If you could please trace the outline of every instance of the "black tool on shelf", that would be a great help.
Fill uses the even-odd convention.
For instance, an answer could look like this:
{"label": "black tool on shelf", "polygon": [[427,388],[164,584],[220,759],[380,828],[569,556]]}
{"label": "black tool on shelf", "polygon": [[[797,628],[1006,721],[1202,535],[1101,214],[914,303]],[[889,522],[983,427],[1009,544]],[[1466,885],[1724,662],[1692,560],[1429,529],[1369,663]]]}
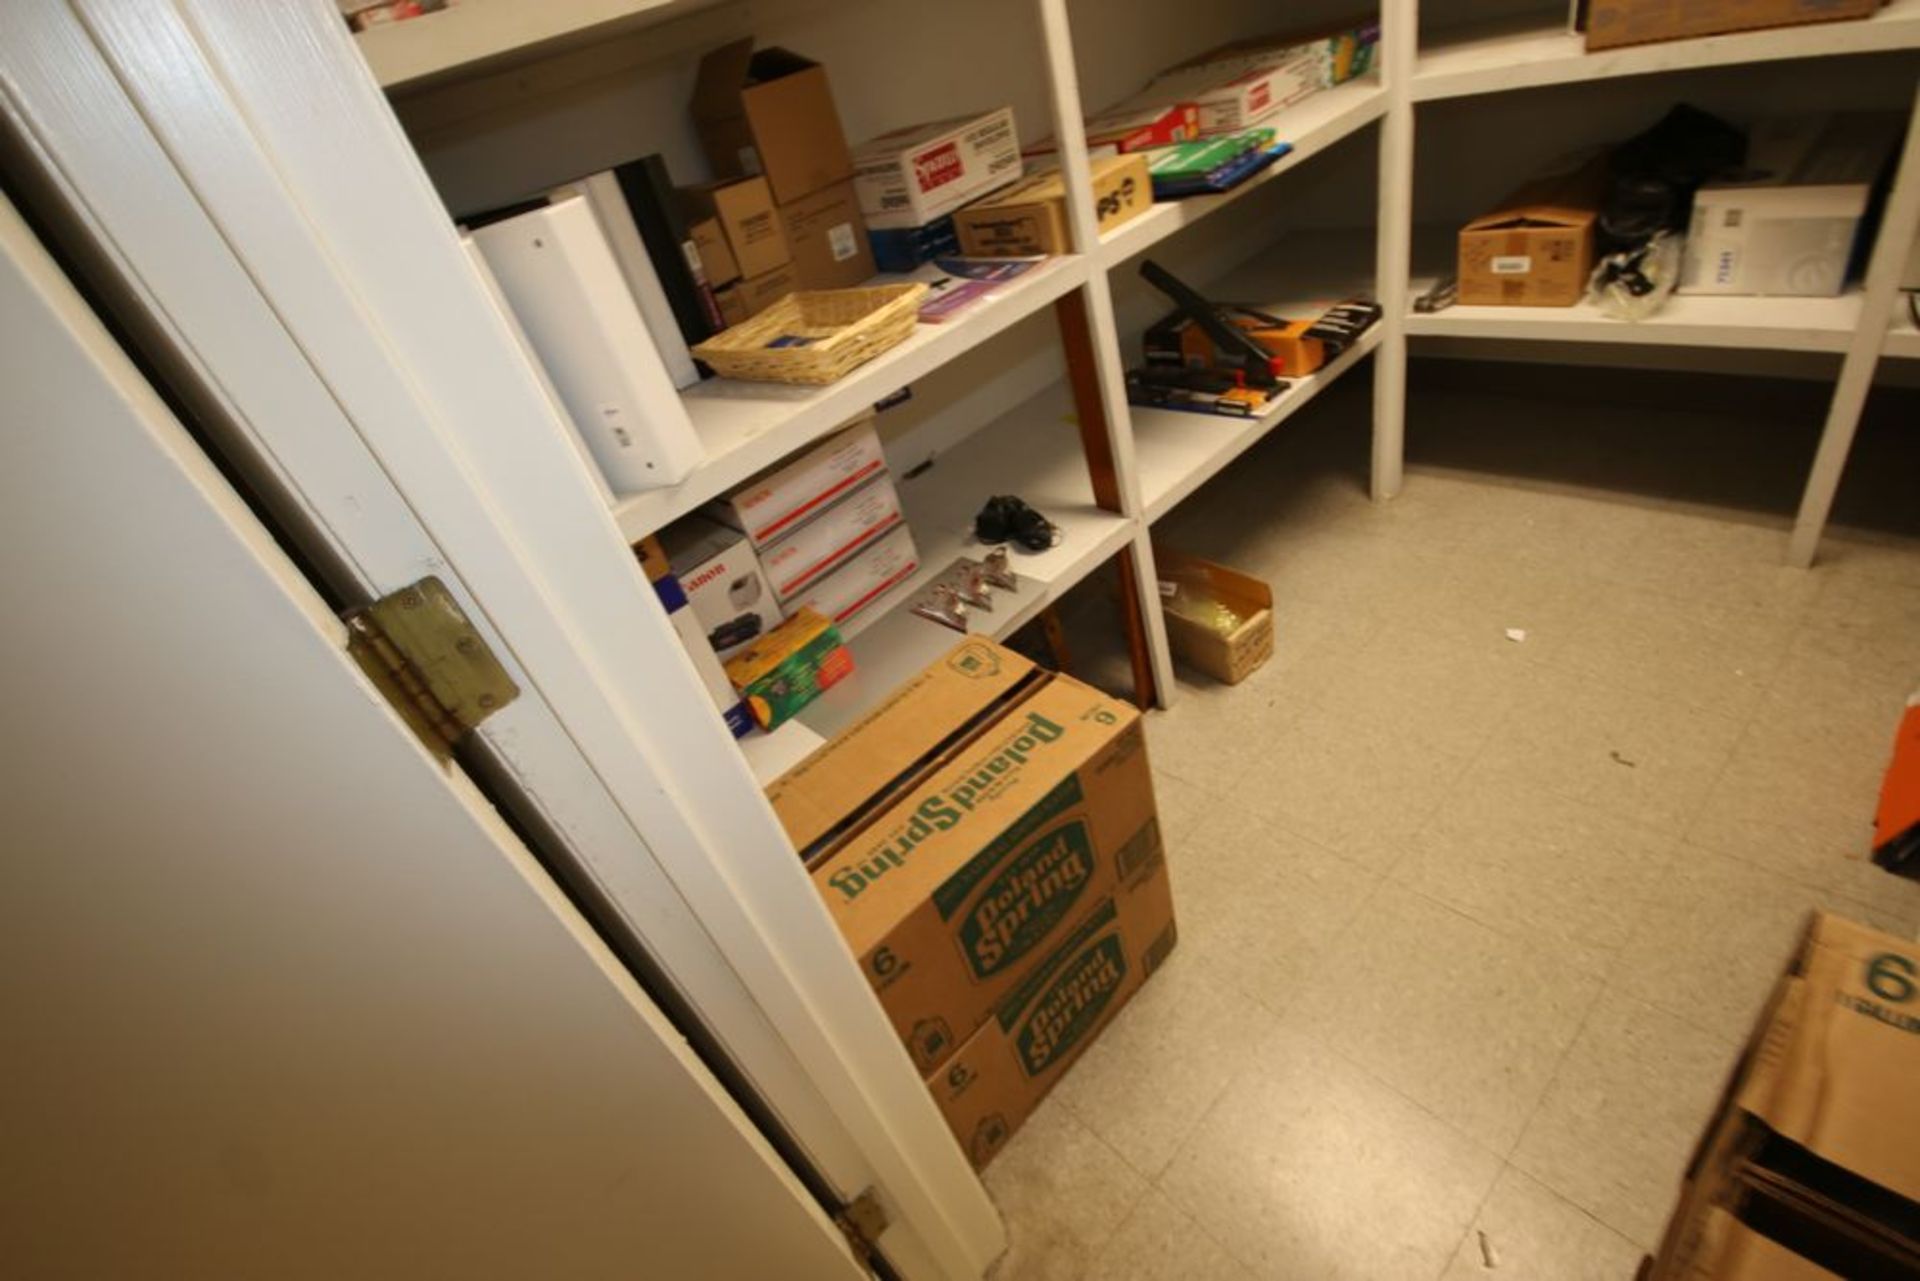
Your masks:
{"label": "black tool on shelf", "polygon": [[1223,308],[1207,299],[1152,261],[1142,262],[1140,272],[1142,277],[1170,298],[1180,310],[1205,332],[1214,345],[1216,366],[1239,375],[1246,386],[1269,390],[1282,386],[1282,381],[1274,371],[1272,358],[1265,348],[1229,320]]}

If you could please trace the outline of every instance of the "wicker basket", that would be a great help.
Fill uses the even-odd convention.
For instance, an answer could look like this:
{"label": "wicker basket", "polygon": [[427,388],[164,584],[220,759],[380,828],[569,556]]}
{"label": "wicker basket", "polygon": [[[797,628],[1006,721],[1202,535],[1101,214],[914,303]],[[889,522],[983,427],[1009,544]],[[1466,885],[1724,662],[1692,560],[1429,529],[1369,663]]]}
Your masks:
{"label": "wicker basket", "polygon": [[[914,328],[919,307],[928,287],[912,283],[857,289],[797,292],[786,296],[757,315],[693,347],[692,352],[723,377],[756,381],[817,385],[832,383],[858,366],[905,340]],[[769,346],[785,336],[812,339],[804,345]]]}

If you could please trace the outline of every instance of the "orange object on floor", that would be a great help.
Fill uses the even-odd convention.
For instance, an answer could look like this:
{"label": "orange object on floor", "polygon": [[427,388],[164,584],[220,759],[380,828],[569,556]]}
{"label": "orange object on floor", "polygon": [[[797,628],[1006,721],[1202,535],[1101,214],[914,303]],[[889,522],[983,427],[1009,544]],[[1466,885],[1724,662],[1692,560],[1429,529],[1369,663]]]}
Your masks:
{"label": "orange object on floor", "polygon": [[1910,702],[1897,732],[1892,759],[1885,777],[1877,812],[1874,848],[1875,861],[1892,872],[1920,879],[1920,692]]}

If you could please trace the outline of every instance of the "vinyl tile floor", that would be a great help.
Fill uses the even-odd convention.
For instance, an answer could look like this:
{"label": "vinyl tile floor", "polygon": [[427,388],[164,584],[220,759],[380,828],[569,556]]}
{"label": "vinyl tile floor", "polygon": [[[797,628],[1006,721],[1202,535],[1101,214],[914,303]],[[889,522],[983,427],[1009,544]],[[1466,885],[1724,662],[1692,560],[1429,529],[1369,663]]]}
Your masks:
{"label": "vinyl tile floor", "polygon": [[[1904,702],[1920,683],[1920,544],[1897,511],[1920,494],[1913,457],[1878,530],[1837,529],[1812,573],[1781,567],[1797,469],[1766,454],[1811,449],[1805,429],[1687,419],[1676,411],[1433,389],[1416,399],[1413,464],[1402,496],[1377,506],[1364,495],[1366,387],[1357,381],[1256,449],[1163,522],[1168,541],[1268,578],[1276,591],[1277,652],[1252,679],[1228,689],[1184,670],[1176,701],[1148,726],[1181,933],[1176,953],[1079,1061],[985,1175],[1010,1228],[998,1281],[1626,1279],[1659,1236],[1681,1169],[1758,1007],[1811,908],[1828,908],[1909,936],[1920,927],[1920,888],[1863,862],[1884,754]],[[1764,493],[1746,494],[1711,468],[1735,431],[1769,438],[1751,469]],[[1104,604],[1074,601],[1075,637]]]}

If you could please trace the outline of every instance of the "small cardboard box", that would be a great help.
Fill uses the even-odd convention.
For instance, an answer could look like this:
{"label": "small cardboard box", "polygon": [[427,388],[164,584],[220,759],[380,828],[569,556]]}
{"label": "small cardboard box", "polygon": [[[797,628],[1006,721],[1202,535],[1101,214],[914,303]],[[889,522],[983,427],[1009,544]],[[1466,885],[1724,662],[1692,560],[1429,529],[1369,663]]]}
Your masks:
{"label": "small cardboard box", "polygon": [[885,469],[886,462],[869,410],[836,434],[798,455],[790,462],[746,484],[718,503],[725,523],[745,533],[757,548],[768,544]]}
{"label": "small cardboard box", "polygon": [[1469,222],[1458,235],[1458,302],[1464,305],[1571,306],[1584,299],[1595,256],[1595,224],[1604,182],[1604,159],[1596,159],[1573,170],[1538,179],[1513,192],[1494,209]]}
{"label": "small cardboard box", "polygon": [[897,494],[889,477],[882,472],[761,550],[760,561],[775,593],[784,605],[809,592],[812,587],[903,521]]}
{"label": "small cardboard box", "polygon": [[756,724],[767,731],[779,727],[853,670],[853,660],[836,627],[817,613],[803,609],[725,662],[727,678],[741,695]]}
{"label": "small cardboard box", "polygon": [[1116,887],[1121,871],[1135,867],[1159,841],[1143,729],[1137,709],[1067,677],[1055,675],[1008,708],[814,866],[810,875],[918,1067],[927,1072],[954,1051],[1031,967]]}
{"label": "small cardboard box", "polygon": [[784,230],[765,177],[753,177],[745,180],[678,189],[691,217],[718,221],[737,269],[736,275],[751,278],[764,275],[787,265],[791,258]]}
{"label": "small cardboard box", "polygon": [[1920,1275],[1920,1092],[1912,1088],[1920,1079],[1920,945],[1817,911],[1726,1084],[1719,1106],[1687,1169],[1680,1200],[1646,1276],[1655,1281],[1746,1275],[1785,1276],[1791,1272],[1727,1273],[1715,1270],[1714,1210],[1723,1210],[1828,1272],[1847,1277]]}
{"label": "small cardboard box", "polygon": [[[1075,249],[1066,209],[1066,187],[1059,169],[1040,171],[953,214],[961,251],[972,256],[1021,257],[1069,253]],[[1144,212],[1153,202],[1146,155],[1134,154],[1097,158],[1091,165],[1097,228],[1102,233]]]}
{"label": "small cardboard box", "polygon": [[711,287],[717,289],[725,286],[740,278],[741,273],[718,220],[709,217],[692,224],[690,231],[706,280]]}
{"label": "small cardboard box", "polygon": [[811,608],[843,628],[876,605],[889,590],[910,578],[920,565],[911,529],[902,521],[895,524],[834,571],[815,582],[792,601],[793,608]]}
{"label": "small cardboard box", "polygon": [[923,226],[978,196],[1017,179],[1022,169],[1012,109],[1004,107],[987,113],[897,129],[867,141],[853,151],[858,204],[870,227],[903,228]]}
{"label": "small cardboard box", "polygon": [[793,275],[800,289],[822,290],[858,287],[875,274],[875,262],[850,180],[780,205],[779,212],[790,250]]}
{"label": "small cardboard box", "polygon": [[696,514],[663,529],[661,537],[672,567],[714,652],[723,659],[741,650],[783,621],[784,613],[751,545],[740,532]]}
{"label": "small cardboard box", "polygon": [[[1271,588],[1264,582],[1221,565],[1155,545],[1154,558],[1162,595],[1168,599],[1164,614],[1170,644],[1177,657],[1225,684],[1238,684],[1269,659],[1275,646]],[[1239,624],[1226,634],[1196,618],[1191,608],[1182,608],[1189,601],[1216,602],[1239,616]]]}
{"label": "small cardboard box", "polygon": [[824,68],[810,60],[777,46],[754,51],[752,38],[744,38],[710,52],[700,62],[690,110],[704,151],[715,176],[742,178],[764,173],[776,204],[785,205],[852,177],[853,166]]}
{"label": "small cardboard box", "polygon": [[1870,17],[1884,0],[1591,0],[1588,8],[1586,49],[1591,50],[1745,30]]}
{"label": "small cardboard box", "polygon": [[737,281],[716,293],[716,300],[726,324],[730,327],[756,315],[798,288],[790,265],[783,265],[759,276],[751,276]]}
{"label": "small cardboard box", "polygon": [[928,1089],[975,1167],[983,1170],[1073,1062],[1171,952],[1177,938],[1169,880],[1156,836],[1154,847],[1123,889],[1097,906],[999,1005],[961,1047],[925,1079]]}
{"label": "small cardboard box", "polygon": [[1046,677],[1031,661],[988,640],[970,637],[901,685],[869,713],[767,788],[768,800],[797,849],[810,864],[829,851],[918,776],[915,769],[931,769],[941,745],[969,733]]}
{"label": "small cardboard box", "polygon": [[1895,115],[1851,113],[1762,120],[1750,130],[1747,159],[1736,174],[1704,184],[1695,194],[1680,286],[1682,293],[1833,297],[1842,292],[1875,188],[1901,138],[1904,122]]}

